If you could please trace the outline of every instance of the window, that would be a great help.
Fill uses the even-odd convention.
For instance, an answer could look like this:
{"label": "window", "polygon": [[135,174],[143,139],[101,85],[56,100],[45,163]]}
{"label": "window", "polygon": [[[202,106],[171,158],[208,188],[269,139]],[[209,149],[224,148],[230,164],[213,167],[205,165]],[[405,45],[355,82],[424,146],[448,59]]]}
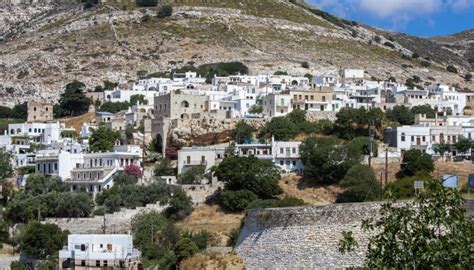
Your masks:
{"label": "window", "polygon": [[292,148],[292,153],[295,154],[296,154],[296,148]]}
{"label": "window", "polygon": [[284,164],[283,160],[280,160],[280,165],[283,166]]}
{"label": "window", "polygon": [[104,267],[108,267],[108,261],[107,260],[103,260],[103,265]]}
{"label": "window", "polygon": [[99,267],[100,267],[100,260],[96,260],[96,266]]}
{"label": "window", "polygon": [[86,249],[86,248],[85,244],[81,244],[81,251],[85,251]]}
{"label": "window", "polygon": [[81,260],[81,266],[86,266],[86,264],[85,260]]}
{"label": "window", "polygon": [[414,142],[414,136],[411,136],[411,141]]}
{"label": "window", "polygon": [[284,152],[284,148],[280,148],[280,154],[283,154]]}
{"label": "window", "polygon": [[426,140],[425,136],[422,136],[422,141],[425,142]]}
{"label": "window", "polygon": [[401,133],[401,141],[404,142],[405,140],[405,133]]}

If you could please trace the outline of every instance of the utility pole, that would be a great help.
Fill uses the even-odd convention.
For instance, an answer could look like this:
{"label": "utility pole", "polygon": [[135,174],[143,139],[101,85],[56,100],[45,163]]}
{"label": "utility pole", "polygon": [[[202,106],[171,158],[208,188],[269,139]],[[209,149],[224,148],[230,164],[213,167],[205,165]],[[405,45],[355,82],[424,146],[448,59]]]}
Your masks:
{"label": "utility pole", "polygon": [[387,146],[385,153],[385,187],[388,183],[388,148]]}

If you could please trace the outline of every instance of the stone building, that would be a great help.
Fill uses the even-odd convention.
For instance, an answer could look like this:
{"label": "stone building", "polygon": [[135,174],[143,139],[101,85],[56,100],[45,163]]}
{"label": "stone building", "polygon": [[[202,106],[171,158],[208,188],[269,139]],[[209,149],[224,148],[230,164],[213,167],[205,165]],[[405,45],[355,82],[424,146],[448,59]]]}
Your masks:
{"label": "stone building", "polygon": [[202,113],[208,110],[208,97],[204,95],[192,95],[183,93],[180,91],[176,91],[168,94],[155,97],[155,111],[157,115],[173,119],[198,119],[202,117]]}
{"label": "stone building", "polygon": [[28,114],[27,118],[27,122],[48,122],[53,120],[53,106],[52,104],[40,101],[31,101],[27,103],[27,110]]}

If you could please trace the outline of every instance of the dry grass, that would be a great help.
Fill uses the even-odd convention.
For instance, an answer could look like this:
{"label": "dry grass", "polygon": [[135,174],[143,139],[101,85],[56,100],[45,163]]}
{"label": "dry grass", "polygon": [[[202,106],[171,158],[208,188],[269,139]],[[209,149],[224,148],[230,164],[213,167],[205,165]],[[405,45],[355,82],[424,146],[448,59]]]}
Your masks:
{"label": "dry grass", "polygon": [[57,120],[62,123],[63,123],[68,127],[72,127],[77,131],[75,132],[79,133],[82,125],[86,122],[93,122],[95,119],[95,112],[88,112],[88,113],[75,117],[67,117],[59,119]]}
{"label": "dry grass", "polygon": [[217,205],[203,205],[196,208],[192,213],[192,214],[183,220],[178,222],[177,226],[180,230],[187,231],[198,232],[204,230],[208,231],[211,239],[210,244],[212,246],[226,246],[228,242],[230,233],[232,229],[240,227],[241,221],[244,217],[244,213],[226,213]]}
{"label": "dry grass", "polygon": [[212,270],[216,269],[237,270],[241,270],[245,269],[243,259],[235,254],[220,254],[214,253],[206,254],[198,253],[181,262],[179,266],[179,270],[188,270],[201,269]]}
{"label": "dry grass", "polygon": [[337,194],[341,193],[342,189],[336,185],[326,186],[314,186],[309,183],[302,181],[301,177],[293,174],[289,174],[282,177],[282,179],[279,183],[284,192],[281,196],[292,196],[301,199],[307,203],[313,205],[318,205],[330,203],[334,203],[336,199]]}

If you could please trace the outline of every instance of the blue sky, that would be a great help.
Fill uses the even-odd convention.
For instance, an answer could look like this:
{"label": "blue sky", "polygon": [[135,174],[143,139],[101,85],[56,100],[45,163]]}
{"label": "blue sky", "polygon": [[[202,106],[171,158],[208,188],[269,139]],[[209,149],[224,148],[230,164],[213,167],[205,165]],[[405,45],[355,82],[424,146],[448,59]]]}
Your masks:
{"label": "blue sky", "polygon": [[401,32],[419,36],[432,36],[453,34],[461,31],[474,28],[474,0],[306,0],[310,3],[323,10],[344,18],[357,21],[373,26],[387,30]]}

